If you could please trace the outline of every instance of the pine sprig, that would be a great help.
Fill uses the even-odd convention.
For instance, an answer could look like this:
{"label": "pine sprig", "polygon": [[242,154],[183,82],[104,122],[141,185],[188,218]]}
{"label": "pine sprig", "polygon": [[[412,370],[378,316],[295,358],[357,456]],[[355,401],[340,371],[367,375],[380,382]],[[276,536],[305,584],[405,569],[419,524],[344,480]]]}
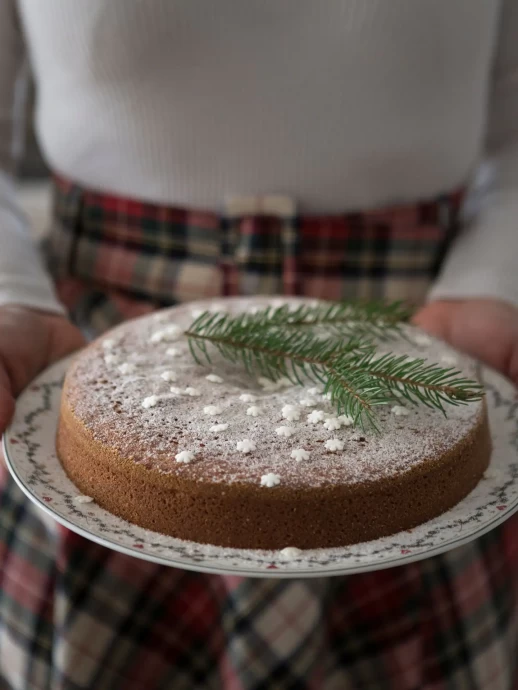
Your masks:
{"label": "pine sprig", "polygon": [[458,372],[406,356],[389,354],[377,359],[375,346],[368,337],[355,335],[340,339],[333,337],[321,338],[309,328],[286,328],[284,323],[274,323],[262,314],[251,315],[247,313],[231,316],[227,314],[204,312],[186,332],[192,355],[198,363],[211,362],[209,347],[214,347],[223,358],[233,363],[242,363],[250,375],[259,375],[275,381],[285,376],[295,384],[302,385],[308,382],[324,384],[324,393],[329,393],[331,401],[339,414],[347,414],[363,427],[366,421],[376,428],[375,407],[405,400],[413,405],[422,403],[445,413],[445,404],[457,405],[480,399],[484,392],[479,384],[464,377]]}
{"label": "pine sprig", "polygon": [[[395,336],[404,337],[403,324],[409,321],[413,311],[410,307],[401,301],[387,302],[367,302],[345,300],[338,302],[317,302],[312,304],[302,303],[298,306],[284,304],[278,307],[268,306],[243,313],[243,319],[249,326],[266,327],[282,327],[286,329],[309,330],[324,329],[328,333],[343,337],[372,337],[378,340],[387,340]],[[200,315],[197,320],[215,312],[207,311]]]}
{"label": "pine sprig", "polygon": [[388,340],[393,337],[402,335],[402,325],[409,320],[412,314],[412,310],[400,301],[390,303],[378,302],[366,302],[343,301],[312,304],[304,303],[294,309],[289,305],[283,305],[279,307],[268,306],[247,315],[248,324],[260,324],[264,326],[281,326],[289,330],[300,329],[310,330],[321,327],[325,329],[327,333],[342,337],[371,337],[380,340]]}
{"label": "pine sprig", "polygon": [[415,359],[406,355],[386,354],[379,358],[376,353],[367,352],[360,355],[358,361],[350,364],[350,371],[359,372],[375,381],[381,390],[392,395],[394,399],[405,400],[413,405],[424,404],[429,407],[439,409],[446,415],[445,404],[454,405],[466,404],[472,401],[481,399],[483,392],[483,386],[463,376],[453,368],[443,368],[436,364],[423,359]]}

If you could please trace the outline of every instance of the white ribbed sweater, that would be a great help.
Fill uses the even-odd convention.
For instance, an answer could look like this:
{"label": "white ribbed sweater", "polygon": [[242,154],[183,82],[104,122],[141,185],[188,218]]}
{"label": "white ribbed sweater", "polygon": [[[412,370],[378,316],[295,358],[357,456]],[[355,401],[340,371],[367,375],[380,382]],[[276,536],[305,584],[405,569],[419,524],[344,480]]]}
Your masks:
{"label": "white ribbed sweater", "polygon": [[[517,0],[220,0],[0,0],[0,164],[9,165],[11,118],[15,78],[26,47],[35,70],[38,89],[37,129],[45,153],[52,167],[85,185],[152,201],[219,210],[229,195],[283,193],[293,196],[302,212],[339,212],[431,197],[469,181],[485,157],[490,157],[495,175],[486,204],[453,249],[432,295],[457,297],[483,295],[502,297],[518,303],[518,276],[513,265],[518,255],[518,6]],[[49,282],[40,265],[7,175],[0,173],[0,303],[16,302],[51,309],[58,308]]]}

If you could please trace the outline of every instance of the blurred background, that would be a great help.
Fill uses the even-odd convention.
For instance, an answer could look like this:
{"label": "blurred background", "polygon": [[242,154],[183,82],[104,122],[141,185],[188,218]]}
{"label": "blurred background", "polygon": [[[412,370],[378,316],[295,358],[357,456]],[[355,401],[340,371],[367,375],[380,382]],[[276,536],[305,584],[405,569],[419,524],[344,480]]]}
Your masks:
{"label": "blurred background", "polygon": [[17,94],[15,109],[14,149],[16,153],[16,176],[18,180],[20,196],[24,209],[31,221],[31,226],[37,236],[41,236],[48,226],[50,214],[50,190],[49,175],[36,140],[34,132],[34,85],[30,74],[27,70],[20,78],[17,88]]}

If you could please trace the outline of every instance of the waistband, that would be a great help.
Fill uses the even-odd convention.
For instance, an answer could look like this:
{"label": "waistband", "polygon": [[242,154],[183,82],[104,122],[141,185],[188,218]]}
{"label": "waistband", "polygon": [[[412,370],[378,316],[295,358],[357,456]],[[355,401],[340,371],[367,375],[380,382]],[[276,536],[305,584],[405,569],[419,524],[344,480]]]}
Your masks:
{"label": "waistband", "polygon": [[286,197],[244,197],[231,201],[220,214],[151,203],[86,189],[58,176],[55,180],[54,224],[49,245],[50,268],[57,278],[72,277],[112,289],[121,290],[166,304],[213,296],[266,294],[305,295],[318,298],[337,299],[349,297],[421,300],[456,232],[463,193],[459,189],[435,199],[367,211],[321,216],[299,214],[295,203]]}

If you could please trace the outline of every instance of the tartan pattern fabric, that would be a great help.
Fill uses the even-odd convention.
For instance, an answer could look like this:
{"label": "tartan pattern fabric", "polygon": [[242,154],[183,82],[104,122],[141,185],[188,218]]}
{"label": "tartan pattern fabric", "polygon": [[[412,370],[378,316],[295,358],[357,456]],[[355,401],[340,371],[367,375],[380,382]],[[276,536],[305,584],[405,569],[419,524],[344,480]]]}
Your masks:
{"label": "tartan pattern fabric", "polygon": [[[0,690],[488,690],[518,689],[517,649],[518,637],[518,544],[515,518],[480,539],[446,554],[402,567],[355,576],[304,580],[270,580],[200,574],[150,564],[104,548],[60,527],[25,500],[0,464]],[[391,294],[406,285],[405,297],[414,296],[419,287],[428,283],[447,244],[450,222],[439,223],[441,203],[337,219],[209,217],[214,238],[200,241],[210,224],[191,230],[195,214],[151,207],[83,192],[77,186],[61,183],[58,188],[56,230],[50,251],[62,294],[75,318],[93,335],[124,319],[182,299],[260,289],[322,296]],[[209,265],[214,282],[182,276],[184,259],[191,266],[214,251],[213,260],[201,262],[200,277]],[[300,257],[306,252],[312,254],[309,275]],[[86,231],[83,218],[96,217]],[[145,218],[156,219],[156,234]],[[174,227],[163,219],[182,218]],[[133,262],[124,252],[134,251]]]}
{"label": "tartan pattern fabric", "polygon": [[296,294],[325,299],[339,299],[345,297],[403,299],[421,302],[447,248],[455,234],[462,195],[456,192],[431,202],[339,216],[285,216],[263,213],[256,215],[216,214],[152,205],[87,191],[59,178],[56,183],[55,210],[56,221],[47,250],[51,270],[56,277],[91,282],[103,290],[114,290],[161,305],[223,295]]}

